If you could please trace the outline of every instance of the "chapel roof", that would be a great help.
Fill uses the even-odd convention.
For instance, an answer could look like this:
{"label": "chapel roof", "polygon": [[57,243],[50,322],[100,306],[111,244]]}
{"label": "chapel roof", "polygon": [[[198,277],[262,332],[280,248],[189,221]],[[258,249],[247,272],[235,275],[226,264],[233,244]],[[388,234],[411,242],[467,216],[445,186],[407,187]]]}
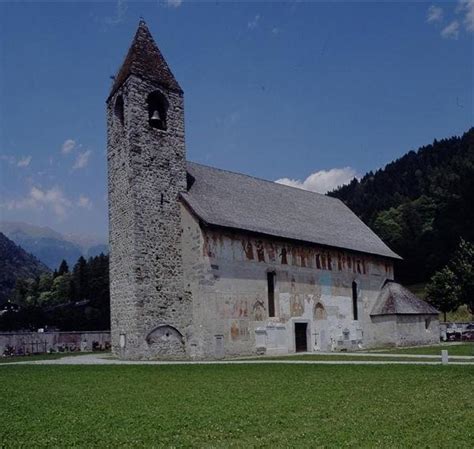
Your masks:
{"label": "chapel roof", "polygon": [[124,61],[115,78],[109,97],[110,98],[125,81],[132,74],[156,83],[170,90],[182,93],[183,92],[156,44],[145,22],[141,19],[138,28]]}
{"label": "chapel roof", "polygon": [[191,182],[187,192],[181,194],[183,200],[204,224],[248,231],[286,239],[290,239],[392,258],[401,258],[394,252],[339,199],[257,178],[187,161],[188,176]]}
{"label": "chapel roof", "polygon": [[394,281],[387,281],[380,292],[370,316],[383,315],[390,315],[401,314],[405,315],[422,314],[439,314],[438,310],[428,303],[422,300],[410,291]]}

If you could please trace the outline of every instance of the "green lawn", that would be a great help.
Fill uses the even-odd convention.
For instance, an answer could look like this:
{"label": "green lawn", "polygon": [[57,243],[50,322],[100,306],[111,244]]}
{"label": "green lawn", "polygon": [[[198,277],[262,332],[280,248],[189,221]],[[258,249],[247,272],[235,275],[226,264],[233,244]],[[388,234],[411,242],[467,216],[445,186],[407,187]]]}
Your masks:
{"label": "green lawn", "polygon": [[0,368],[0,439],[2,447],[82,447],[86,448],[147,447],[441,447],[471,448],[474,437],[473,414],[474,366],[363,366],[279,365],[264,365],[150,366],[5,366]]}

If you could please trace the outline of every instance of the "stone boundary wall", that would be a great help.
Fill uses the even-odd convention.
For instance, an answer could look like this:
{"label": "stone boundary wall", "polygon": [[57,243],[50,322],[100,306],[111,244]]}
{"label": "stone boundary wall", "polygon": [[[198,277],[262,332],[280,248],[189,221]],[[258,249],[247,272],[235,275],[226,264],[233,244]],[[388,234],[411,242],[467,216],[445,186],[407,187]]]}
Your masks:
{"label": "stone boundary wall", "polygon": [[7,347],[13,348],[13,354],[26,354],[65,351],[81,351],[104,350],[110,348],[110,331],[73,331],[69,332],[8,332],[0,333],[0,357],[4,354]]}

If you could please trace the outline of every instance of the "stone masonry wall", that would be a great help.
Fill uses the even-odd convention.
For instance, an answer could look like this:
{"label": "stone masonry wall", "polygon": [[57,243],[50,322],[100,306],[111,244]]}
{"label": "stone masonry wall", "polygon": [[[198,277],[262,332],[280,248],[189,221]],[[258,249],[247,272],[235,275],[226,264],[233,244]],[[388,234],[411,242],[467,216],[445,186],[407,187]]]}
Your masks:
{"label": "stone masonry wall", "polygon": [[[180,192],[186,190],[186,180],[183,97],[181,93],[161,90],[157,86],[131,75],[108,103],[108,137],[111,297],[111,326],[113,351],[124,358],[141,359],[162,357],[171,358],[182,358],[187,355],[185,342],[191,320],[191,304],[190,295],[184,291],[183,268],[180,248],[181,230],[180,208],[177,200]],[[169,104],[166,131],[150,127],[146,100],[149,94],[157,90],[167,97]],[[114,109],[118,96],[123,97],[124,105],[123,124]]]}
{"label": "stone masonry wall", "polygon": [[[385,258],[292,243],[283,240],[259,238],[251,235],[201,227],[183,205],[183,253],[187,286],[192,291],[194,328],[191,357],[200,358],[215,358],[234,355],[254,354],[260,352],[280,354],[295,351],[295,323],[307,323],[308,351],[351,349],[372,345],[370,313],[385,280],[393,278],[393,266],[391,260]],[[274,272],[276,277],[275,294],[275,317],[268,317],[267,272]],[[352,281],[357,281],[358,299],[358,320],[353,320]]]}
{"label": "stone masonry wall", "polygon": [[86,331],[82,332],[6,332],[0,333],[0,357],[8,347],[13,348],[13,353],[22,355],[26,354],[43,353],[62,350],[75,351],[90,351],[94,350],[93,344],[95,343],[103,350],[108,348],[110,343],[110,332],[106,331]]}

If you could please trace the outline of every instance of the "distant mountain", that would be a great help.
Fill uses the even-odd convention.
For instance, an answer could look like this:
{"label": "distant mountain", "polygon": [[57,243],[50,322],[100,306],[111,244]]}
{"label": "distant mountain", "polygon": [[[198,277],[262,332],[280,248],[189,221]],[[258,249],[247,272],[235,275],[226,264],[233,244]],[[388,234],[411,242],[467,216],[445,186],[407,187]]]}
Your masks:
{"label": "distant mountain", "polygon": [[63,235],[47,227],[36,226],[21,222],[0,221],[0,232],[4,233],[7,237],[27,251],[34,255],[51,269],[56,269],[64,258],[71,268],[81,255],[87,258],[99,255],[101,252],[108,253],[108,247],[106,243],[97,238],[87,236],[67,235]]}
{"label": "distant mountain", "polygon": [[20,279],[34,278],[42,274],[51,271],[35,257],[27,252],[5,236],[4,234],[0,232],[0,305],[4,303],[15,286],[16,279]]}
{"label": "distant mountain", "polygon": [[328,194],[342,200],[364,221],[394,250],[405,259],[400,263],[396,272],[401,281],[407,283],[425,282],[437,270],[446,264],[458,245],[460,238],[474,242],[474,127],[462,136],[444,139],[422,147],[415,151],[411,151],[377,171],[368,173],[360,180],[355,179],[349,184],[339,188]]}

